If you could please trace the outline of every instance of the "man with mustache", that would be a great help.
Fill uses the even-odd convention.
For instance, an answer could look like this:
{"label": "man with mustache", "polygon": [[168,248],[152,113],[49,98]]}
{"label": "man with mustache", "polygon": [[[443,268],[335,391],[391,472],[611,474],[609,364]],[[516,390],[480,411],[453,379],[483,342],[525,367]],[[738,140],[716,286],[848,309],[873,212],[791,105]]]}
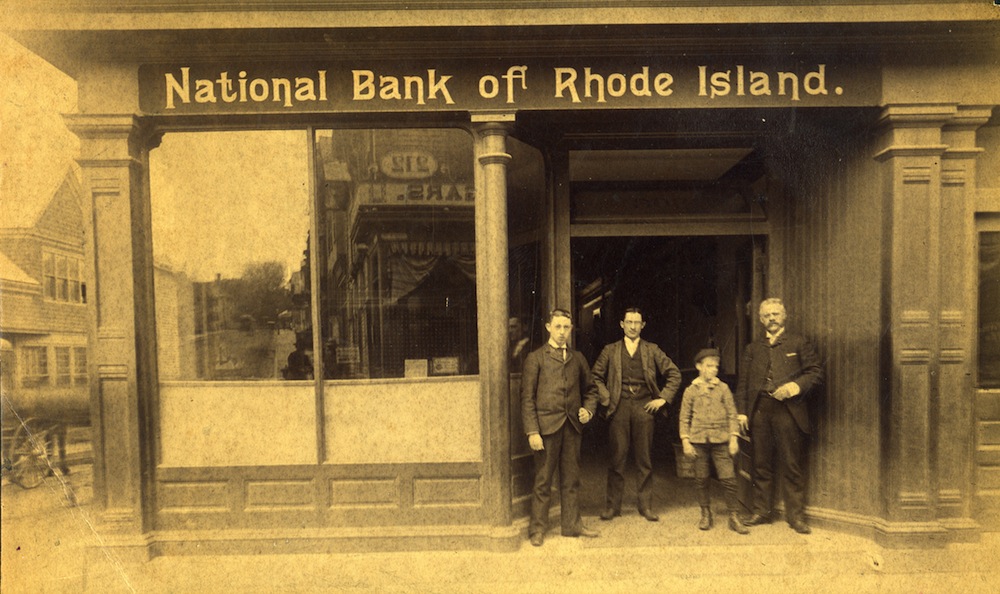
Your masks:
{"label": "man with mustache", "polygon": [[780,299],[770,298],[761,302],[758,318],[767,331],[764,337],[748,345],[744,351],[735,398],[739,421],[744,429],[749,428],[753,450],[753,495],[752,514],[744,524],[751,526],[772,522],[773,480],[777,469],[784,485],[785,517],[790,527],[800,534],[809,534],[811,530],[805,520],[805,493],[808,482],[805,472],[806,451],[810,430],[807,401],[814,388],[822,382],[823,372],[815,347],[802,336],[785,332],[786,308]]}

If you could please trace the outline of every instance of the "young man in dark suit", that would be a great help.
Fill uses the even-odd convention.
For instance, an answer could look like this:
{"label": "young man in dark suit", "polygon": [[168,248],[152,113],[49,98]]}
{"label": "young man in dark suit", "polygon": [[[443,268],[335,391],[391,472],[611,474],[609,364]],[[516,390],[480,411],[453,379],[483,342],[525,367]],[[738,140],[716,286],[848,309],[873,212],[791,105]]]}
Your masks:
{"label": "young man in dark suit", "polygon": [[[638,512],[649,521],[659,520],[652,508],[652,491],[653,481],[651,455],[656,413],[673,399],[681,383],[680,370],[657,345],[640,339],[640,335],[645,323],[642,313],[638,308],[625,309],[620,324],[624,333],[624,339],[607,345],[598,356],[593,368],[594,382],[599,393],[601,403],[608,407],[611,460],[607,477],[607,505],[600,519],[609,520],[621,514],[621,505],[624,488],[624,471],[630,444],[638,469]],[[661,389],[658,382],[661,376],[664,383]]]}
{"label": "young man in dark suit", "polygon": [[753,452],[753,512],[745,523],[752,526],[771,522],[773,479],[778,469],[784,485],[785,517],[791,528],[802,534],[809,534],[811,530],[805,521],[805,493],[808,481],[805,474],[806,450],[810,429],[807,400],[814,388],[822,382],[823,372],[815,347],[802,336],[785,332],[786,310],[781,299],[769,298],[762,302],[759,309],[759,318],[766,331],[765,337],[748,345],[744,352],[735,396],[739,421],[744,428],[749,427]]}
{"label": "young man in dark suit", "polygon": [[565,309],[555,309],[549,315],[545,326],[550,338],[544,346],[528,354],[524,362],[521,394],[523,425],[531,448],[534,452],[535,476],[529,534],[531,544],[538,547],[543,544],[548,518],[553,474],[558,471],[560,478],[561,517],[562,535],[572,537],[595,537],[599,534],[583,525],[578,506],[579,466],[583,425],[592,419],[596,410],[596,395],[592,393],[589,366],[581,353],[568,347],[567,343],[572,327],[570,315]]}

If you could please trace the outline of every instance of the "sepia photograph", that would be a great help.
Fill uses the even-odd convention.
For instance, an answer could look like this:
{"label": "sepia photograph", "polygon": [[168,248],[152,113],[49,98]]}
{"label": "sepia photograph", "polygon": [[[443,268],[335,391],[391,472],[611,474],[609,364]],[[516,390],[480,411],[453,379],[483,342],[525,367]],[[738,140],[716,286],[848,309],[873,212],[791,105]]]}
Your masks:
{"label": "sepia photograph", "polygon": [[585,592],[998,592],[1000,547],[1000,0],[130,0],[30,0],[0,3],[0,379],[2,450],[0,593],[390,592],[411,593]]}

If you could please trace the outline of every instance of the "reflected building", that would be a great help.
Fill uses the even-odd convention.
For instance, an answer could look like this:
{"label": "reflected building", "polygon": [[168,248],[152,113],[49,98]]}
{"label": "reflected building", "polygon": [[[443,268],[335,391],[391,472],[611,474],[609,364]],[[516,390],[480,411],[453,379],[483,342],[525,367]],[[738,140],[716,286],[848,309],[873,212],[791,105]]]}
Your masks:
{"label": "reflected building", "polygon": [[319,244],[324,255],[321,304],[324,343],[336,346],[338,367],[342,366],[346,377],[382,378],[430,375],[461,375],[477,373],[474,207],[475,203],[470,136],[458,130],[335,130],[317,132],[316,141],[320,222]]}

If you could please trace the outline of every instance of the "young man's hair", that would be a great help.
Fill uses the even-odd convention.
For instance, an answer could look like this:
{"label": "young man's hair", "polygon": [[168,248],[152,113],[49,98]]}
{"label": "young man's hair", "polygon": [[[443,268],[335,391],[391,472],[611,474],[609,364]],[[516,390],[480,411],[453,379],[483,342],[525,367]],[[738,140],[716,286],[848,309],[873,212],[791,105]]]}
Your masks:
{"label": "young man's hair", "polygon": [[547,315],[546,323],[551,323],[555,317],[564,317],[568,319],[572,320],[570,312],[564,309],[560,308],[555,308],[549,312],[548,317]]}
{"label": "young man's hair", "polygon": [[624,321],[627,314],[632,313],[637,314],[645,320],[643,313],[640,308],[636,307],[629,307],[622,312],[621,321]]}

